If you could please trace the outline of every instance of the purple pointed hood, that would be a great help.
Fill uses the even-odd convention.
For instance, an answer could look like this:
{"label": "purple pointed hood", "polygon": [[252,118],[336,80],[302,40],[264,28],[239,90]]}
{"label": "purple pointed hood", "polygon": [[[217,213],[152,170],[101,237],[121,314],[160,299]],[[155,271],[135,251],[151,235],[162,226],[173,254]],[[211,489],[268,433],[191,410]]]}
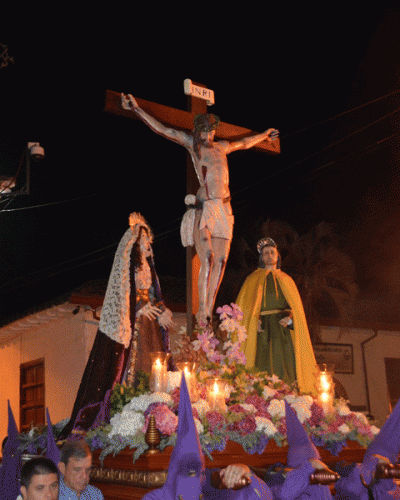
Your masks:
{"label": "purple pointed hood", "polygon": [[176,500],[180,494],[186,500],[198,500],[199,496],[202,492],[202,488],[205,480],[205,462],[193,416],[192,408],[189,394],[183,371],[182,374],[178,415],[177,440],[171,455],[166,482],[162,488],[153,491],[148,494],[148,498],[154,500]]}
{"label": "purple pointed hood", "polygon": [[46,453],[46,457],[53,461],[57,467],[60,460],[60,451],[57,446],[52,429],[52,426],[48,409],[46,407],[47,430],[47,438]]}
{"label": "purple pointed hood", "polygon": [[287,434],[288,444],[288,448],[287,463],[289,467],[296,468],[300,467],[306,460],[313,459],[321,459],[319,452],[311,440],[297,416],[295,412],[285,400]]}
{"label": "purple pointed hood", "polygon": [[20,492],[18,479],[20,470],[22,464],[21,459],[21,453],[18,449],[19,444],[18,431],[9,401],[8,402],[8,436],[6,444],[3,451],[3,456],[2,465],[0,469],[0,490],[2,494],[2,500],[15,500]]}
{"label": "purple pointed hood", "polygon": [[378,454],[388,458],[393,465],[397,462],[400,449],[400,400],[399,400],[379,432],[376,436],[373,441],[368,447],[364,457],[363,463],[373,455]]}
{"label": "purple pointed hood", "polygon": [[389,459],[389,461],[393,464],[397,463],[400,450],[400,402],[399,400],[379,432],[368,447],[361,465],[361,470],[367,485],[372,479],[372,474],[375,472],[379,459],[372,455],[381,455]]}

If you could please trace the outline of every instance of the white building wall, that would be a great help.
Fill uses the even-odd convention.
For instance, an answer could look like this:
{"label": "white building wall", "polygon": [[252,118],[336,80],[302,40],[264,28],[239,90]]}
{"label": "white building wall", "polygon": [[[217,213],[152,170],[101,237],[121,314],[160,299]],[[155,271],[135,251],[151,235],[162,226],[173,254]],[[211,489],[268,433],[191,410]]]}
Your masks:
{"label": "white building wall", "polygon": [[[400,332],[367,329],[345,328],[340,332],[338,327],[326,327],[322,327],[322,341],[330,343],[347,344],[353,344],[354,368],[354,374],[339,374],[335,373],[335,377],[341,382],[347,393],[349,401],[352,405],[368,407],[369,402],[370,412],[376,420],[379,427],[383,424],[390,412],[390,407],[385,368],[385,357],[394,358],[400,358]],[[365,370],[363,364],[362,345],[364,341],[365,365]],[[367,373],[368,393],[365,378],[365,371]]]}
{"label": "white building wall", "polygon": [[76,315],[72,314],[72,310],[60,318],[44,319],[38,324],[33,323],[27,330],[25,317],[21,332],[16,331],[16,335],[12,340],[0,345],[0,364],[3,368],[0,384],[0,440],[7,435],[7,401],[9,398],[18,428],[19,426],[19,400],[20,364],[39,359],[44,357],[45,369],[45,405],[49,410],[51,419],[54,424],[70,416],[73,405],[86,363],[97,329],[98,322],[94,320],[90,311],[86,312],[81,309]]}

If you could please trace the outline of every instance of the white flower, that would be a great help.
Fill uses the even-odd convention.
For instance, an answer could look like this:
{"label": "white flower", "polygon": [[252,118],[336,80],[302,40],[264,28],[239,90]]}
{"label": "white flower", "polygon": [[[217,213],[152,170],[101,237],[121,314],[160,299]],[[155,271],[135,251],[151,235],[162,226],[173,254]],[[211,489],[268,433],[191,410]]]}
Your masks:
{"label": "white flower", "polygon": [[356,415],[358,419],[362,421],[362,423],[369,425],[369,422],[367,418],[364,413],[360,412],[355,412],[355,416]]}
{"label": "white flower", "polygon": [[204,427],[200,420],[196,418],[194,420],[197,432],[200,434],[204,432]]}
{"label": "white flower", "polygon": [[379,428],[378,428],[374,425],[373,424],[370,428],[373,434],[375,435],[379,434],[380,430]]}
{"label": "white flower", "polygon": [[346,404],[346,403],[343,402],[337,406],[337,411],[338,415],[343,416],[349,415],[351,412],[351,411]]}
{"label": "white flower", "polygon": [[172,392],[175,388],[180,386],[181,376],[181,372],[177,371],[178,372],[168,371],[167,373],[168,377],[167,392]]}
{"label": "white flower", "polygon": [[276,416],[281,418],[285,416],[285,405],[284,400],[281,400],[273,399],[270,403],[268,407],[268,411],[272,417]]}
{"label": "white flower", "polygon": [[289,404],[291,405],[296,399],[296,395],[294,394],[289,394],[284,397],[284,398],[288,403]]}
{"label": "white flower", "polygon": [[270,387],[266,385],[263,390],[262,397],[267,400],[272,398],[275,396],[276,392],[276,390],[271,388]]}
{"label": "white flower", "polygon": [[236,329],[237,327],[237,323],[234,319],[230,318],[225,318],[219,327],[229,333],[233,333]]}
{"label": "white flower", "polygon": [[310,418],[312,414],[310,408],[309,408],[301,401],[295,401],[291,406],[294,411],[295,409],[295,411],[300,422],[303,423],[308,419]]}
{"label": "white flower", "polygon": [[151,403],[158,402],[169,404],[173,404],[173,399],[169,394],[165,393],[157,392],[145,395],[141,395],[132,399],[127,405],[125,405],[124,409],[144,412],[148,407]]}
{"label": "white flower", "polygon": [[337,429],[343,434],[348,434],[350,432],[350,428],[345,424],[343,424]]}
{"label": "white flower", "polygon": [[123,412],[115,414],[110,420],[110,424],[113,425],[108,437],[111,437],[118,434],[122,436],[130,436],[135,435],[138,431],[142,429],[145,423],[145,419],[143,414],[133,411],[128,410]]}
{"label": "white flower", "polygon": [[196,409],[200,417],[201,416],[202,416],[209,411],[210,411],[210,407],[208,402],[207,401],[203,399],[199,399],[196,403],[192,405],[192,408]]}
{"label": "white flower", "polygon": [[278,431],[276,427],[274,425],[268,418],[256,416],[255,418],[256,424],[256,430],[259,431],[263,432],[270,437],[277,433]]}
{"label": "white flower", "polygon": [[281,378],[280,380],[279,377],[274,374],[274,376],[273,374],[270,378],[270,380],[273,384],[281,382]]}
{"label": "white flower", "polygon": [[234,386],[232,386],[228,384],[226,384],[225,387],[225,399],[229,399],[231,394],[235,389]]}
{"label": "white flower", "polygon": [[240,406],[244,408],[247,413],[251,414],[255,414],[257,411],[257,410],[254,405],[250,404],[240,403]]}

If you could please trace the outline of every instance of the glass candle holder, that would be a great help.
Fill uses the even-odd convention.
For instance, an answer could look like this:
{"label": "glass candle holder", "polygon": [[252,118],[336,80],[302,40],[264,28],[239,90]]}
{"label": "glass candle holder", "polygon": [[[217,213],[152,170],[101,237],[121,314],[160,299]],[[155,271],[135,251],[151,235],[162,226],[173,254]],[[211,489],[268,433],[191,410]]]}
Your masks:
{"label": "glass candle holder", "polygon": [[332,372],[327,369],[326,364],[322,370],[319,374],[317,386],[317,398],[323,409],[325,414],[331,413],[333,407],[334,395],[334,387],[333,376]]}
{"label": "glass candle holder", "polygon": [[191,400],[193,403],[196,399],[197,391],[197,385],[195,375],[197,365],[195,362],[187,361],[176,362],[176,365],[180,373],[184,372],[186,382]]}
{"label": "glass candle holder", "polygon": [[152,364],[150,376],[150,391],[155,392],[166,392],[167,388],[168,379],[167,378],[167,365],[170,355],[169,353],[161,352],[158,351],[150,353]]}
{"label": "glass candle holder", "polygon": [[227,410],[225,399],[225,389],[226,383],[220,377],[215,377],[207,381],[207,400],[210,406],[210,409],[222,412],[226,412]]}

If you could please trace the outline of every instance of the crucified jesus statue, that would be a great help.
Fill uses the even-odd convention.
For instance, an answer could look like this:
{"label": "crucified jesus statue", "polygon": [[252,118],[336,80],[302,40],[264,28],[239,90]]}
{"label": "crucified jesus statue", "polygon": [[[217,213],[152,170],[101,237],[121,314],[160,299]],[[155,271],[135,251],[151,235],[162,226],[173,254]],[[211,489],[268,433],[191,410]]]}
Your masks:
{"label": "crucified jesus statue", "polygon": [[123,108],[135,112],[140,119],[158,134],[185,147],[190,154],[200,186],[196,194],[196,207],[193,231],[193,240],[200,262],[200,269],[198,282],[199,304],[199,310],[196,315],[196,322],[206,324],[210,322],[215,301],[224,273],[232,239],[233,225],[234,220],[230,203],[229,176],[227,157],[229,153],[243,149],[248,149],[265,140],[272,141],[279,136],[279,132],[271,128],[260,134],[256,134],[236,141],[214,141],[215,134],[219,123],[219,118],[211,114],[196,115],[194,121],[194,128],[192,134],[166,126],[140,108],[132,95],[121,94]]}

